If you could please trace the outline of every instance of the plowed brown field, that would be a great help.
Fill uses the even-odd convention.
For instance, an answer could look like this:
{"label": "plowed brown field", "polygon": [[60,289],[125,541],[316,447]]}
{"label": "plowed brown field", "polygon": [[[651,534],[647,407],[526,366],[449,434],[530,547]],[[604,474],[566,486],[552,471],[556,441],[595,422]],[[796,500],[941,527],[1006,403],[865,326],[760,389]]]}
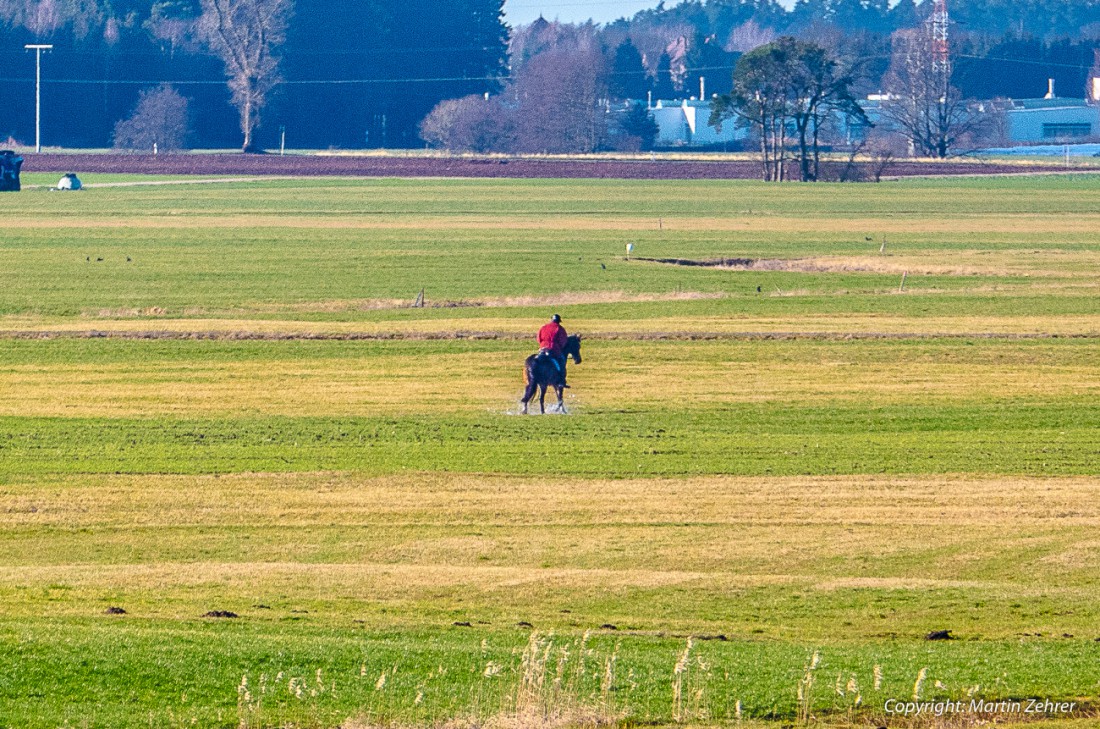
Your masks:
{"label": "plowed brown field", "polygon": [[[119,154],[28,154],[24,168],[26,172],[130,173],[176,175],[280,175],[313,176],[515,178],[663,179],[758,179],[759,163],[749,160],[697,161],[660,159],[654,160],[402,157],[211,154],[157,155]],[[884,173],[889,176],[964,175],[1078,171],[1096,169],[1085,166],[1066,167],[1056,164],[969,162],[926,162],[900,161],[891,164]]]}

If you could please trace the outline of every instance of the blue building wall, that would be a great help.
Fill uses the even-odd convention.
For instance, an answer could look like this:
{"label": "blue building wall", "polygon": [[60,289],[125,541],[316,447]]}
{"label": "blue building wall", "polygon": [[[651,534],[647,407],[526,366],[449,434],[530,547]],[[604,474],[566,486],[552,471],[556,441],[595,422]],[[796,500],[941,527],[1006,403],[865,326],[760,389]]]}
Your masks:
{"label": "blue building wall", "polygon": [[1086,139],[1100,135],[1100,107],[1088,105],[1084,100],[1060,99],[1021,100],[1006,111],[1008,139],[1010,143],[1036,143]]}

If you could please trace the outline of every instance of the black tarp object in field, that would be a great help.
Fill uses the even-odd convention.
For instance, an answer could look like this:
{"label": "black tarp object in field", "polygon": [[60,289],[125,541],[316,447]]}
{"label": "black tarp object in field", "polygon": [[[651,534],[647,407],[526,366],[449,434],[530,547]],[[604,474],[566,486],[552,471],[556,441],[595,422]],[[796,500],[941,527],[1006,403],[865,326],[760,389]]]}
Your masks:
{"label": "black tarp object in field", "polygon": [[20,170],[24,159],[10,150],[4,150],[0,152],[0,191],[18,191],[21,189],[20,184]]}

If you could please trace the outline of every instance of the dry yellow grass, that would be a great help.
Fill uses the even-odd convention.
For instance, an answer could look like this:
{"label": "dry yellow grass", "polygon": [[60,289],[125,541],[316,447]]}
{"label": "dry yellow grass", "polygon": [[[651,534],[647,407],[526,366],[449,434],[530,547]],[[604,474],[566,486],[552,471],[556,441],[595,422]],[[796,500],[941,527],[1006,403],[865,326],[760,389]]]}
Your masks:
{"label": "dry yellow grass", "polygon": [[462,474],[419,474],[375,477],[341,473],[290,474],[164,475],[105,475],[12,480],[0,489],[0,524],[78,528],[94,526],[254,526],[303,527],[320,524],[351,526],[374,524],[393,527],[424,525],[547,526],[650,525],[657,524],[871,526],[887,529],[896,524],[956,529],[976,527],[1100,526],[1100,501],[1094,498],[1099,481],[1095,477],[1057,478],[943,476],[915,477],[881,476],[762,477],[715,476],[668,479],[582,479]]}
{"label": "dry yellow grass", "polygon": [[[598,292],[564,292],[556,295],[526,296],[472,297],[456,302],[429,303],[428,308],[468,307],[488,308],[546,306],[563,306],[591,304],[635,303],[673,301],[691,301],[703,299],[718,299],[726,297],[721,293],[688,292],[648,293],[631,293],[623,291],[602,291]],[[382,309],[409,308],[409,300],[364,299],[348,301],[344,300],[312,302],[300,304],[279,305],[268,308],[267,312],[320,312],[335,313],[351,311],[368,311]]]}
{"label": "dry yellow grass", "polygon": [[[1090,538],[1100,524],[1096,478],[840,477],[735,478],[723,477],[647,480],[590,480],[432,474],[380,477],[326,473],[213,476],[87,476],[15,481],[0,488],[0,528],[22,537],[7,544],[6,563],[0,567],[0,593],[14,613],[28,608],[52,615],[82,614],[88,607],[82,600],[42,601],[41,596],[108,595],[140,605],[143,616],[193,618],[214,604],[240,609],[281,595],[293,605],[347,601],[392,607],[380,624],[431,622],[457,605],[478,614],[560,621],[559,606],[644,593],[736,596],[747,591],[778,590],[824,600],[837,591],[891,591],[925,595],[964,591],[975,599],[1050,598],[1081,606],[1096,597],[1090,581],[1100,563],[1100,541]],[[639,629],[675,628],[681,620],[632,602]],[[1059,619],[1040,615],[1027,625],[1040,632]],[[684,614],[684,624],[707,625],[712,617]]]}
{"label": "dry yellow grass", "polygon": [[860,241],[866,235],[908,236],[915,235],[1025,235],[1030,231],[1046,237],[1091,235],[1100,223],[1100,215],[1093,213],[1061,215],[1018,213],[972,213],[929,216],[839,216],[828,214],[791,215],[761,211],[734,211],[723,217],[688,215],[661,215],[658,222],[656,211],[645,217],[634,214],[608,213],[578,215],[513,213],[506,215],[460,213],[443,215],[427,213],[411,216],[401,213],[364,214],[358,210],[332,210],[320,215],[304,212],[281,214],[264,213],[232,214],[191,210],[165,214],[159,209],[152,215],[66,218],[48,218],[13,215],[8,223],[22,229],[141,229],[252,228],[376,230],[380,229],[438,231],[444,230],[589,231],[643,231],[659,229],[668,232],[750,232],[756,234],[850,234]]}
{"label": "dry yellow grass", "polygon": [[[586,480],[432,475],[372,478],[337,474],[253,474],[221,477],[135,476],[71,477],[50,485],[28,481],[4,487],[0,524],[46,527],[219,527],[290,528],[379,526],[387,529],[473,526],[538,531],[618,529],[628,527],[661,532],[663,526],[733,527],[768,530],[769,541],[799,545],[799,538],[783,536],[784,529],[842,529],[855,526],[876,532],[871,541],[900,526],[898,534],[880,544],[877,552],[890,552],[906,532],[921,541],[920,530],[954,531],[957,539],[970,539],[969,531],[1027,530],[1048,527],[1095,527],[1100,525],[1100,507],[1093,497],[1098,483],[1095,478],[929,478],[844,477],[754,478],[713,477],[666,480]],[[396,562],[432,561],[448,554],[446,561],[463,564],[495,546],[492,539],[478,536],[421,535],[382,551]],[[865,547],[863,535],[828,544],[801,544],[804,550],[855,554]],[[728,535],[749,558],[762,559],[773,547]],[[643,536],[631,547],[646,552],[660,551],[662,545]],[[706,559],[705,551],[692,550],[670,564]],[[1095,550],[1098,543],[1076,541],[1072,553]]]}
{"label": "dry yellow grass", "polygon": [[716,270],[745,270],[790,271],[819,273],[848,273],[853,272],[887,274],[902,274],[940,276],[1007,276],[1050,277],[1065,275],[1063,270],[1044,270],[1038,267],[1054,260],[1062,266],[1071,266],[1082,272],[1100,268],[1100,254],[1080,253],[1058,255],[1058,251],[1043,251],[1041,260],[1032,260],[1018,255],[1013,257],[1001,256],[992,259],[982,251],[960,251],[951,255],[949,263],[930,262],[926,256],[837,256],[782,259],[760,259],[743,266],[716,266]]}
{"label": "dry yellow grass", "polygon": [[[454,352],[429,358],[409,348],[388,353],[384,345],[330,344],[332,355],[299,358],[291,347],[280,357],[221,359],[215,368],[202,359],[151,358],[102,364],[44,363],[0,366],[0,416],[186,416],[258,414],[340,416],[491,411],[503,413],[512,409],[522,390],[522,361],[529,348],[519,343],[497,351]],[[877,342],[664,342],[658,347],[636,342],[591,340],[585,348],[586,363],[571,367],[571,401],[586,408],[617,407],[626,400],[637,405],[709,408],[716,403],[795,402],[806,404],[964,402],[1014,395],[1027,398],[1080,397],[1100,393],[1100,369],[1080,361],[1061,361],[1058,350],[1032,355],[1006,350],[975,356],[959,344],[952,357],[943,357],[943,346],[907,346],[904,358],[884,363]],[[464,372],[462,387],[455,386],[454,372]]]}
{"label": "dry yellow grass", "polygon": [[[1017,335],[1100,336],[1100,313],[1058,316],[1030,316],[1022,312],[1019,316],[989,316],[915,317],[869,314],[716,317],[697,316],[610,320],[571,319],[571,329],[585,334],[627,338],[683,334],[687,335],[826,334],[846,335],[875,334],[926,336],[949,335]],[[0,336],[41,336],[52,332],[82,335],[99,332],[133,336],[161,332],[184,336],[354,336],[389,337],[412,336],[474,336],[529,337],[544,321],[535,317],[464,317],[460,307],[453,316],[412,321],[364,321],[316,322],[296,320],[290,316],[280,319],[236,318],[136,318],[132,310],[109,310],[109,318],[99,318],[99,310],[76,319],[25,315],[0,316]],[[331,310],[354,310],[362,301],[328,302],[316,305]],[[545,304],[552,305],[569,298],[545,297]]]}

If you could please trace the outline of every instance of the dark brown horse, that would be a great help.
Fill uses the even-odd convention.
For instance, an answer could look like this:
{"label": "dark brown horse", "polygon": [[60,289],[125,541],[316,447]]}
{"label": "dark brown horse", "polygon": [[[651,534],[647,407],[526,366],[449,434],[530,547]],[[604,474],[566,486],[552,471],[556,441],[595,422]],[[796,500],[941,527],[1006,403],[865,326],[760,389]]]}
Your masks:
{"label": "dark brown horse", "polygon": [[[565,364],[563,360],[560,371],[553,361],[551,355],[539,353],[529,356],[525,362],[525,377],[526,389],[521,400],[523,414],[528,413],[528,403],[535,394],[536,389],[540,390],[539,400],[541,413],[545,413],[544,399],[548,387],[554,387],[557,395],[559,412],[565,412],[563,401],[563,391],[565,383]],[[568,336],[564,351],[565,357],[572,357],[575,363],[581,364],[580,345],[581,347],[581,335]]]}

